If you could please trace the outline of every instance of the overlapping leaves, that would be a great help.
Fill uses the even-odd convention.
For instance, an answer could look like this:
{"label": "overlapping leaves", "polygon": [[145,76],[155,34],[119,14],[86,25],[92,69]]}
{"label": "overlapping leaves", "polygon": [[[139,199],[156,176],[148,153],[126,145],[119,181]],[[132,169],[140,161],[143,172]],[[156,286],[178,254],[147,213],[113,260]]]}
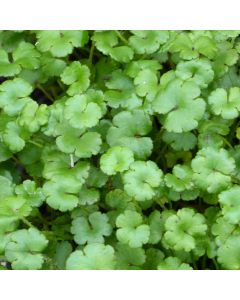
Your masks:
{"label": "overlapping leaves", "polygon": [[136,270],[149,269],[167,270],[216,269],[240,269],[240,175],[239,118],[240,106],[239,61],[239,31],[216,31],[106,30],[90,31],[43,30],[39,31],[0,31],[0,116],[0,255],[2,260],[9,263],[12,269],[100,269]]}

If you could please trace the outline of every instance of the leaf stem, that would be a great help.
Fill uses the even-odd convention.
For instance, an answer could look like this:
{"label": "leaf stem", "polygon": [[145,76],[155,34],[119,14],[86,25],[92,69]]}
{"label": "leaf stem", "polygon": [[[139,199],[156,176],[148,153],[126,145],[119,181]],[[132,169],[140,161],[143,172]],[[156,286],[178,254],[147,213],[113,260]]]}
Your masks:
{"label": "leaf stem", "polygon": [[73,154],[70,154],[70,167],[73,168],[74,168],[74,161]]}
{"label": "leaf stem", "polygon": [[39,84],[38,83],[37,88],[42,91],[47,98],[52,102],[54,102],[54,100],[52,96]]}
{"label": "leaf stem", "polygon": [[192,263],[194,270],[198,270],[198,268],[196,264],[196,261],[195,261],[193,252],[191,250],[191,255]]}
{"label": "leaf stem", "polygon": [[17,157],[16,158],[13,154],[12,156],[12,159],[18,164],[20,164],[20,162]]}
{"label": "leaf stem", "polygon": [[43,145],[31,140],[28,140],[28,143],[30,143],[40,148],[43,148]]}
{"label": "leaf stem", "polygon": [[206,258],[207,258],[205,254],[202,259],[202,270],[205,270],[206,268]]}
{"label": "leaf stem", "polygon": [[123,36],[120,32],[119,30],[115,30],[116,33],[120,40],[124,43],[128,45],[128,42]]}
{"label": "leaf stem", "polygon": [[57,80],[57,82],[60,88],[64,91],[65,87],[64,89],[64,86],[60,80]]}
{"label": "leaf stem", "polygon": [[92,65],[93,55],[94,53],[95,45],[93,41],[90,49],[89,60],[90,67]]}
{"label": "leaf stem", "polygon": [[233,149],[233,147],[226,138],[222,137],[222,138],[226,145],[232,149]]}
{"label": "leaf stem", "polygon": [[57,98],[57,95],[55,87],[56,86],[52,86],[51,89],[52,95],[53,93],[54,98]]}
{"label": "leaf stem", "polygon": [[172,209],[172,202],[170,198],[168,198],[169,209]]}
{"label": "leaf stem", "polygon": [[214,256],[212,259],[212,260],[217,271],[218,269],[219,271],[219,267],[217,262]]}
{"label": "leaf stem", "polygon": [[36,210],[37,215],[39,219],[42,223],[45,230],[46,229],[47,231],[48,227],[48,223],[43,217],[39,210]]}
{"label": "leaf stem", "polygon": [[21,217],[21,221],[26,225],[31,228],[35,228],[35,226],[24,217]]}

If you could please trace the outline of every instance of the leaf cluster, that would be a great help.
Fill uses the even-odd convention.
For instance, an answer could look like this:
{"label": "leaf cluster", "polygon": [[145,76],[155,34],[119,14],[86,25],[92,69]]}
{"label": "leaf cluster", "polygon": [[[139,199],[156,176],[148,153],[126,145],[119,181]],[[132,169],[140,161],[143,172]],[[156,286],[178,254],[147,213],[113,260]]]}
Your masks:
{"label": "leaf cluster", "polygon": [[196,31],[141,30],[137,31],[99,30],[93,31],[75,30],[25,31],[0,31],[0,259],[12,269],[77,270],[92,269],[141,270],[240,269],[240,77],[239,73],[240,31]]}

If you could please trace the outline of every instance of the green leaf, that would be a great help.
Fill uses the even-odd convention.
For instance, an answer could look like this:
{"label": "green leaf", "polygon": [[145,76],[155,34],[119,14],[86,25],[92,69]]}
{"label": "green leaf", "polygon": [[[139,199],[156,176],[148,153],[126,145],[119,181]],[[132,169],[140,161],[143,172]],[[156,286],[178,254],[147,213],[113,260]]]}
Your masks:
{"label": "green leaf", "polygon": [[[213,64],[213,68],[216,77],[220,77],[224,75],[229,69],[229,67],[234,65],[237,61],[239,56],[238,53],[238,47],[237,45],[235,50],[232,43],[225,40],[218,44],[218,51],[214,58]],[[231,77],[227,73],[227,78],[231,80]]]}
{"label": "green leaf", "polygon": [[166,258],[163,261],[158,264],[158,270],[192,270],[192,268],[189,264],[185,263],[184,263],[177,257],[172,257],[170,256]]}
{"label": "green leaf", "polygon": [[207,227],[204,216],[198,213],[195,213],[193,209],[189,208],[184,208],[179,210],[176,214],[171,216],[166,220],[165,227],[166,231],[164,235],[164,240],[167,246],[168,247],[175,250],[179,250],[190,251],[197,247],[197,239],[205,235]]}
{"label": "green leaf", "polygon": [[0,142],[0,162],[2,162],[8,160],[12,155],[11,151],[8,149],[7,145],[6,145],[2,142]]}
{"label": "green leaf", "polygon": [[49,117],[48,109],[47,105],[43,104],[39,106],[36,102],[32,101],[26,104],[22,110],[19,119],[19,125],[23,126],[23,127],[31,132],[35,132],[39,131],[40,128],[48,122],[48,115]]}
{"label": "green leaf", "polygon": [[176,71],[176,76],[184,81],[192,81],[197,84],[200,88],[206,88],[211,81],[212,81],[214,77],[214,73],[212,69],[212,67],[209,61],[207,60],[201,59],[197,59],[199,60],[193,60],[184,62],[180,62],[177,66]]}
{"label": "green leaf", "polygon": [[93,42],[94,41],[97,48],[100,51],[104,54],[108,54],[113,46],[117,45],[118,41],[118,38],[116,32],[112,31],[95,31],[92,37]]}
{"label": "green leaf", "polygon": [[12,63],[9,61],[9,57],[7,52],[3,49],[0,49],[0,76],[8,77],[13,76],[20,73],[21,69],[21,68],[18,64],[14,63]]}
{"label": "green leaf", "polygon": [[130,245],[129,246],[129,247],[134,248],[142,247],[142,245],[147,243],[149,239],[150,233],[150,229],[148,225],[144,224],[143,223],[142,215],[134,211],[128,210],[127,210],[122,214],[121,214],[117,217],[116,224],[116,226],[120,229],[117,229],[116,234],[117,238],[121,243]]}
{"label": "green leaf", "polygon": [[154,30],[134,30],[132,31],[133,35],[129,39],[129,44],[133,47],[135,52],[138,54],[151,54],[155,52],[159,49],[160,45],[165,43],[168,40],[169,36],[168,31]]}
{"label": "green leaf", "polygon": [[9,122],[7,125],[2,137],[3,141],[9,149],[13,152],[18,152],[22,150],[25,146],[25,141],[28,137],[29,135],[27,131],[22,128],[16,123],[14,122]]}
{"label": "green leaf", "polygon": [[117,262],[116,265],[116,269],[121,270],[129,270],[127,269],[133,270],[137,270],[142,268],[139,268],[143,265],[146,259],[145,251],[141,248],[132,248],[125,244],[118,243],[116,247],[116,258]]}
{"label": "green leaf", "polygon": [[146,69],[155,73],[161,69],[162,67],[159,62],[158,60],[150,59],[148,60],[139,60],[130,62],[127,66],[126,70],[126,74],[132,78],[134,78],[138,75],[140,71],[146,70]]}
{"label": "green leaf", "polygon": [[112,58],[117,61],[124,63],[126,63],[132,60],[133,58],[133,52],[131,48],[127,46],[118,46],[120,47],[116,47],[112,48],[110,52],[109,53]]}
{"label": "green leaf", "polygon": [[27,200],[28,203],[33,207],[39,207],[42,205],[45,198],[41,188],[39,188],[37,187],[35,182],[30,180],[26,180],[20,185],[16,186],[15,191],[16,194],[22,197]]}
{"label": "green leaf", "polygon": [[108,176],[104,174],[101,170],[93,166],[91,166],[88,179],[87,178],[88,185],[99,188],[104,186],[105,185],[108,178]]}
{"label": "green leaf", "polygon": [[210,36],[204,35],[201,32],[195,31],[195,35],[194,32],[189,34],[185,33],[181,33],[177,35],[172,44],[170,48],[171,53],[172,52],[179,52],[180,57],[184,59],[189,60],[197,58],[199,55],[203,55],[209,58],[209,59],[213,58],[216,54],[217,53],[217,49],[214,41]]}
{"label": "green leaf", "polygon": [[225,218],[222,216],[218,216],[212,226],[211,231],[212,233],[215,237],[216,244],[219,246],[225,244],[226,240],[232,235],[234,236],[239,233],[239,228],[235,227],[238,226],[227,222]]}
{"label": "green leaf", "polygon": [[23,42],[22,41],[14,51],[13,50],[12,56],[15,63],[25,69],[36,70],[40,65],[40,59],[39,61],[40,54],[31,43]]}
{"label": "green leaf", "polygon": [[235,164],[234,160],[225,149],[216,149],[209,147],[208,148],[204,148],[198,152],[196,156],[192,161],[191,165],[194,173],[193,175],[193,179],[197,186],[202,189],[206,190],[210,193],[215,193],[228,188],[231,184],[231,174],[233,174],[235,168]]}
{"label": "green leaf", "polygon": [[0,200],[1,200],[9,196],[12,196],[13,194],[13,184],[11,180],[4,176],[1,176],[0,174],[0,192],[1,190],[0,196]]}
{"label": "green leaf", "polygon": [[11,196],[1,199],[0,204],[0,215],[7,217],[12,217],[17,220],[27,216],[31,213],[32,210],[31,205],[28,200],[24,198],[21,196],[13,196],[15,195]]}
{"label": "green leaf", "polygon": [[161,240],[164,230],[164,223],[161,217],[161,215],[159,211],[155,210],[150,214],[149,219],[150,232],[149,243],[152,244],[157,244]]}
{"label": "green leaf", "polygon": [[48,243],[48,241],[43,234],[41,234],[37,229],[32,228],[28,229],[19,230],[15,232],[10,235],[10,239],[6,246],[5,253],[7,260],[11,262],[13,269],[19,270],[23,270],[28,269],[28,270],[41,269],[44,259],[42,252],[46,247]]}
{"label": "green leaf", "polygon": [[141,106],[142,102],[141,98],[136,95],[132,90],[121,91],[113,90],[108,90],[105,92],[105,96],[109,106],[115,108],[121,107],[130,109],[130,110],[139,108]]}
{"label": "green leaf", "polygon": [[200,193],[194,184],[193,179],[193,173],[190,167],[186,165],[175,165],[173,169],[172,174],[168,173],[166,174],[164,179],[167,186],[172,192],[172,190],[178,193],[181,193],[181,198],[184,200],[189,200],[196,199]]}
{"label": "green leaf", "polygon": [[141,201],[150,200],[156,195],[157,189],[160,185],[162,181],[162,177],[163,173],[154,162],[150,161],[142,162],[144,161],[136,161],[130,165],[130,169],[123,176],[124,188],[125,192],[136,199],[136,200]]}
{"label": "green leaf", "polygon": [[105,84],[108,89],[119,90],[128,90],[134,88],[133,83],[130,77],[129,77],[120,69],[119,69],[112,72],[110,77],[106,82]]}
{"label": "green leaf", "polygon": [[114,269],[115,265],[115,255],[114,250],[111,246],[102,244],[91,244],[86,246],[85,246],[83,250],[77,250],[71,253],[71,254],[67,260],[66,265],[66,269],[71,270],[105,270]]}
{"label": "green leaf", "polygon": [[126,147],[115,146],[115,147],[110,148],[105,154],[101,156],[100,162],[100,166],[103,172],[107,174],[108,175],[113,175],[117,173],[118,172],[123,172],[129,169],[129,168],[131,164],[134,160],[132,151]]}
{"label": "green leaf", "polygon": [[146,270],[157,270],[157,267],[159,263],[164,257],[164,256],[163,252],[155,248],[148,248],[145,253],[146,253],[146,261],[144,265],[143,264],[143,269]]}
{"label": "green leaf", "polygon": [[180,133],[192,130],[198,126],[198,122],[202,117],[204,113],[205,109],[205,103],[203,99],[199,98],[200,94],[200,90],[198,86],[193,82],[188,81],[184,82],[178,79],[175,79],[165,86],[162,87],[153,101],[153,108],[157,113],[166,115],[163,122],[164,127],[170,132]]}
{"label": "green leaf", "polygon": [[205,148],[209,147],[218,148],[222,147],[225,144],[223,136],[227,135],[229,132],[230,120],[226,120],[218,117],[214,117],[212,118],[207,120],[203,120],[200,125],[199,127],[199,131],[200,133],[198,137],[198,143],[200,148]]}
{"label": "green leaf", "polygon": [[0,85],[0,108],[2,108],[7,115],[12,116],[17,115],[24,107],[27,103],[31,101],[31,97],[30,99],[29,96],[32,92],[32,86],[27,82],[22,79],[18,78],[12,80],[8,80],[4,82]]}
{"label": "green leaf", "polygon": [[107,193],[105,200],[108,206],[109,206],[112,208],[114,208],[123,211],[127,208],[132,199],[130,196],[129,196],[123,191],[119,189],[114,189],[114,190]]}
{"label": "green leaf", "polygon": [[100,198],[100,194],[98,190],[93,188],[88,188],[82,187],[79,193],[79,201],[80,205],[91,205],[97,202],[98,202],[99,198]]}
{"label": "green leaf", "polygon": [[86,243],[90,244],[91,243],[104,243],[104,237],[110,235],[112,231],[112,227],[111,226],[108,222],[108,218],[106,214],[103,214],[99,212],[95,212],[91,214],[90,214],[88,218],[84,217],[79,217],[73,220],[71,229],[71,233],[74,235],[74,239],[76,243],[80,245],[84,245]]}
{"label": "green leaf", "polygon": [[44,162],[45,162],[43,172],[43,177],[50,180],[50,179],[61,182],[62,181],[72,182],[80,187],[84,184],[89,174],[89,167],[90,169],[89,163],[81,161],[73,162],[75,164],[71,166],[71,157],[65,154],[54,151],[48,153],[48,156],[45,157]]}
{"label": "green leaf", "polygon": [[73,61],[70,65],[66,67],[61,75],[61,79],[63,83],[69,86],[67,93],[68,95],[73,96],[77,94],[79,94],[85,91],[89,86],[90,82],[89,78],[90,76],[90,72],[88,67],[84,65],[77,61]]}
{"label": "green leaf", "polygon": [[238,224],[240,220],[240,196],[239,198],[240,187],[238,186],[233,186],[233,187],[227,190],[220,193],[219,196],[219,202],[221,206],[224,217],[229,223],[234,224]]}
{"label": "green leaf", "polygon": [[[3,234],[0,230],[0,254],[3,255],[5,251],[6,246],[10,239],[10,234]],[[15,227],[14,229],[16,229]],[[1,267],[1,263],[0,265]]]}
{"label": "green leaf", "polygon": [[81,188],[81,185],[74,183],[70,181],[56,181],[58,182],[51,181],[47,181],[43,186],[43,191],[46,197],[46,201],[48,205],[54,209],[62,211],[62,212],[69,211],[73,210],[78,204],[79,200],[77,195]]}
{"label": "green leaf", "polygon": [[47,51],[46,53],[41,55],[40,60],[41,66],[39,78],[40,82],[45,83],[49,78],[54,77],[59,77],[62,73],[66,66],[66,62],[64,60],[57,58],[52,57]]}
{"label": "green leaf", "polygon": [[164,132],[162,136],[163,141],[171,145],[172,148],[177,151],[183,150],[186,151],[193,149],[196,146],[197,140],[196,136],[193,133],[189,132],[178,133],[165,131]]}
{"label": "green leaf", "polygon": [[64,270],[66,267],[66,261],[70,254],[71,254],[72,250],[72,246],[69,242],[65,241],[58,243],[54,257],[54,258],[59,269]]}
{"label": "green leaf", "polygon": [[239,102],[240,92],[240,88],[236,87],[232,87],[227,92],[224,88],[219,88],[215,90],[209,95],[208,100],[212,110],[215,115],[220,115],[224,119],[233,119],[238,117],[239,116],[240,106]]}
{"label": "green leaf", "polygon": [[239,235],[237,236],[230,236],[222,246],[218,249],[217,253],[217,257],[218,261],[225,269],[232,270],[239,270],[240,268],[240,237]]}
{"label": "green leaf", "polygon": [[158,80],[157,76],[153,71],[146,69],[141,71],[137,74],[137,75],[134,80],[134,84],[136,85],[136,91],[137,95],[141,97],[146,97],[149,101],[153,100],[158,90]]}
{"label": "green leaf", "polygon": [[59,136],[56,140],[56,144],[60,151],[64,152],[65,153],[74,153],[77,157],[82,158],[88,158],[99,153],[102,142],[101,137],[97,132],[87,132],[83,134],[82,133],[81,131],[74,130],[74,128],[66,128],[64,135]]}
{"label": "green leaf", "polygon": [[96,46],[98,50],[107,55],[109,54],[114,60],[125,63],[129,62],[133,57],[133,53],[132,49],[128,46],[118,46],[118,36],[116,32],[117,31],[95,31],[92,37],[92,39],[95,43]]}
{"label": "green leaf", "polygon": [[91,102],[88,103],[86,95],[76,95],[73,97],[69,98],[66,102],[66,106],[64,112],[64,117],[68,120],[70,125],[75,128],[83,129],[92,127],[96,125],[99,121],[99,120],[102,116],[101,109],[97,103]]}
{"label": "green leaf", "polygon": [[113,119],[113,126],[108,130],[107,137],[107,141],[110,146],[120,146],[127,147],[132,150],[136,159],[144,159],[150,155],[153,147],[152,140],[148,137],[143,137],[150,132],[151,128],[151,121],[148,115],[143,112],[144,111],[135,110],[131,112],[129,111],[123,111],[116,115]]}
{"label": "green leaf", "polygon": [[71,53],[72,53],[74,47],[83,47],[86,43],[88,40],[88,35],[87,31],[73,30],[39,30],[41,31],[37,31],[37,47],[41,52],[45,52],[50,51],[53,56],[58,57],[64,57]]}
{"label": "green leaf", "polygon": [[[63,270],[67,269],[114,270],[240,269],[239,241],[240,233],[240,131],[240,75],[239,70],[240,30],[31,30],[0,30],[0,251],[3,269],[26,269]],[[46,241],[36,251],[31,248],[35,240]],[[6,254],[9,249],[9,260]]]}

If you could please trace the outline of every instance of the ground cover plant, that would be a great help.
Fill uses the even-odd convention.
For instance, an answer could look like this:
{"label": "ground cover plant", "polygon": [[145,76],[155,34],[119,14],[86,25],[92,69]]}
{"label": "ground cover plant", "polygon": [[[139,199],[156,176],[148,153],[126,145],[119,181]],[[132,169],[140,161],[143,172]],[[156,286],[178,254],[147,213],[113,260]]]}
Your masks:
{"label": "ground cover plant", "polygon": [[161,270],[240,269],[240,73],[240,31],[71,31],[58,30],[54,31],[0,31],[0,251],[1,269],[37,269],[54,270],[67,269]]}

